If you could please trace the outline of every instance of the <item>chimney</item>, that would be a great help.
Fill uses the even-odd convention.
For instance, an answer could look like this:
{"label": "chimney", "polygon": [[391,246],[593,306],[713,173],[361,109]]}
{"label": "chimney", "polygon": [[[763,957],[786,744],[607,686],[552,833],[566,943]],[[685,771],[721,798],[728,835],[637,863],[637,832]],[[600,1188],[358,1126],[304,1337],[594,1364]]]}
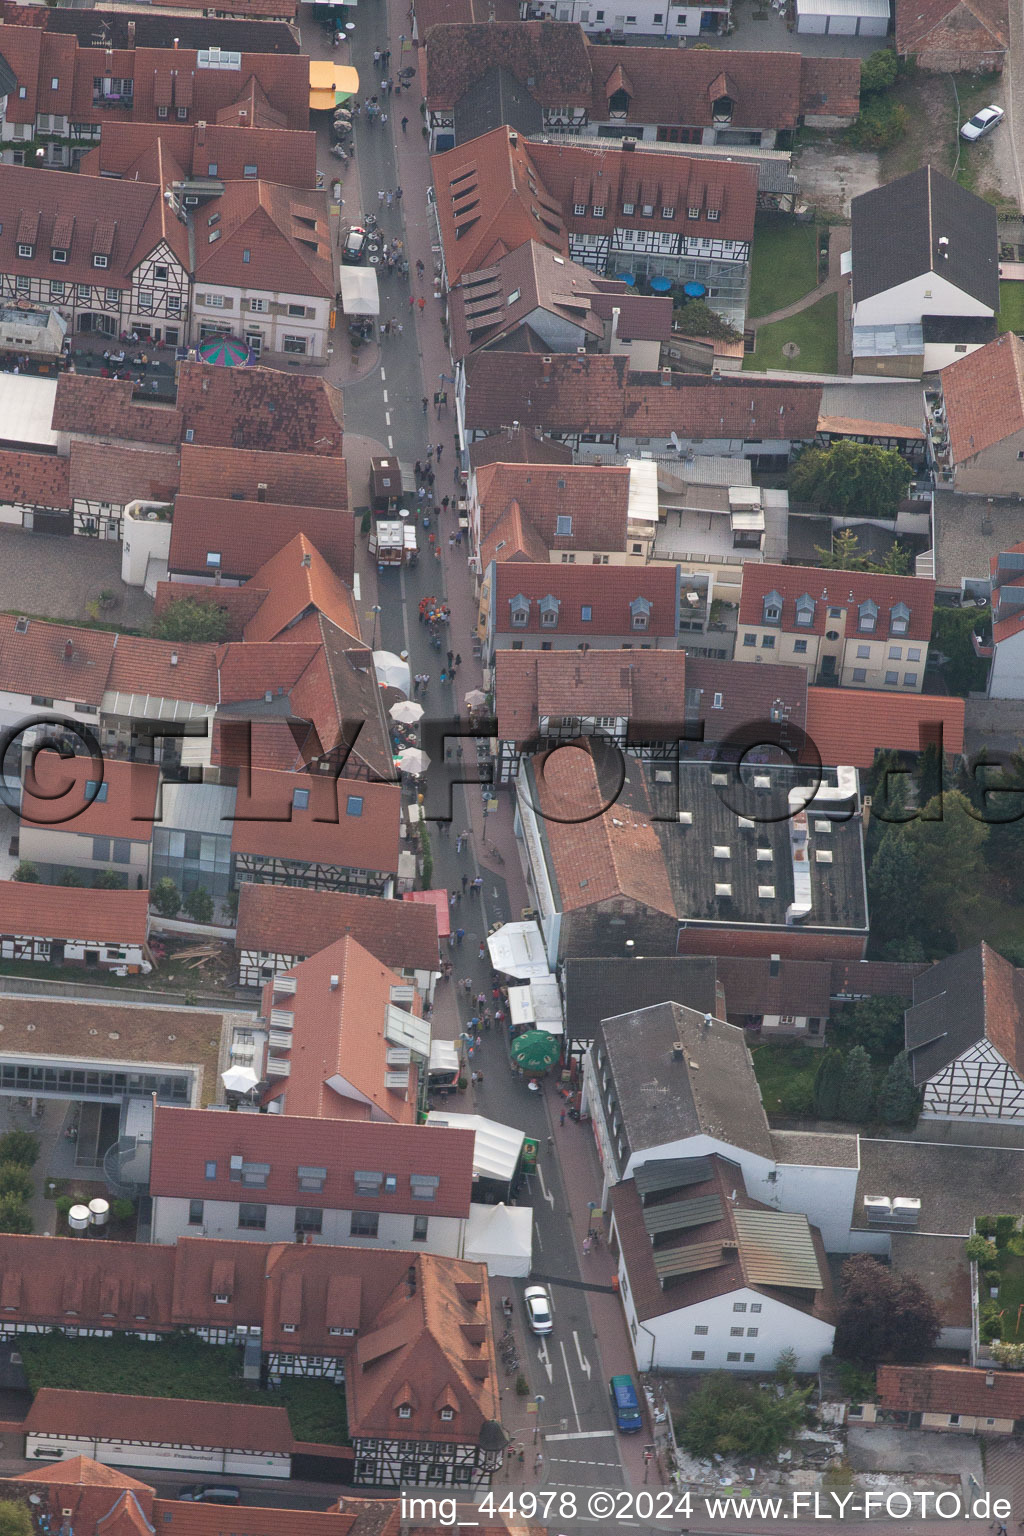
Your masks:
{"label": "chimney", "polygon": [[267,498],[267,490],[268,488],[266,483],[261,482],[257,484],[256,493],[256,500],[259,502],[265,502]]}
{"label": "chimney", "polygon": [[63,651],[64,661],[71,661],[74,654],[74,648],[73,643],[70,639],[65,642]]}
{"label": "chimney", "polygon": [[329,979],[330,991],[337,991],[339,987],[339,975],[336,974],[332,974]]}
{"label": "chimney", "polygon": [[671,387],[672,381],[672,370],[668,367],[662,367],[660,370],[660,381],[661,385]]}
{"label": "chimney", "polygon": [[136,45],[136,24],[134,20],[130,19],[127,24],[127,45],[129,49],[134,49]]}
{"label": "chimney", "polygon": [[551,356],[544,356],[542,359],[542,376],[545,380],[549,380],[551,376],[551,366],[552,360]]}
{"label": "chimney", "polygon": [[309,552],[302,553],[301,562],[302,567],[308,569],[311,565],[311,556]]}
{"label": "chimney", "polygon": [[170,663],[171,667],[176,667],[178,664],[178,652],[171,652]]}
{"label": "chimney", "polygon": [[239,109],[239,117],[240,123],[248,120],[248,109],[243,107]]}
{"label": "chimney", "polygon": [[204,374],[202,381],[202,391],[207,393],[208,389],[208,379]]}
{"label": "chimney", "polygon": [[938,241],[939,254],[942,258],[948,260],[949,252],[949,238],[945,236],[939,236]]}
{"label": "chimney", "polygon": [[987,1388],[994,1388],[995,1380],[993,1372],[987,1372],[985,1380],[985,1384]]}
{"label": "chimney", "polygon": [[173,40],[173,48],[178,50],[179,44],[179,38],[175,37]]}
{"label": "chimney", "polygon": [[619,307],[612,307],[611,318],[610,342],[614,343],[618,335],[618,329],[621,311]]}
{"label": "chimney", "polygon": [[621,142],[621,147],[623,151],[631,152],[635,151],[637,142],[636,137],[625,137]]}
{"label": "chimney", "polygon": [[770,956],[770,966],[769,973],[771,978],[777,978],[780,973],[780,957],[777,953]]}
{"label": "chimney", "polygon": [[682,1061],[684,1058],[684,1047],[683,1043],[678,1041],[673,1043],[672,1050],[672,1059],[675,1061]]}
{"label": "chimney", "polygon": [[205,120],[200,120],[197,124],[197,145],[202,148],[205,144],[205,137],[207,124]]}
{"label": "chimney", "polygon": [[509,143],[511,147],[517,147],[519,142],[518,137],[518,133],[515,131],[509,131]]}

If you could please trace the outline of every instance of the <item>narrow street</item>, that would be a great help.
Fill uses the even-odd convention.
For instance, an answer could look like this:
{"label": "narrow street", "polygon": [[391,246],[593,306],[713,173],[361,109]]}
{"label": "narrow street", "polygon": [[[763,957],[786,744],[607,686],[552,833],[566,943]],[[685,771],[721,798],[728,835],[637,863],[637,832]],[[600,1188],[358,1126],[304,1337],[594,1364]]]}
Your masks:
{"label": "narrow street", "polygon": [[[348,43],[332,53],[328,36],[301,6],[304,50],[354,64],[360,75],[360,100],[378,95],[389,122],[356,120],[355,163],[343,167],[341,230],[373,212],[387,240],[401,238],[411,276],[380,276],[381,322],[391,320],[393,334],[362,350],[357,378],[339,356],[347,341],[340,327],[328,376],[344,387],[346,438],[360,438],[360,459],[392,450],[407,471],[434,446],[435,549],[421,526],[419,565],[379,574],[364,558],[359,561],[366,624],[377,605],[380,647],[408,653],[412,673],[428,673],[427,718],[469,728],[464,693],[482,684],[481,665],[472,658],[476,607],[465,543],[450,548],[459,489],[453,412],[434,408],[434,392],[451,388],[452,364],[442,334],[442,302],[435,289],[428,191],[430,175],[417,78],[408,92],[383,94],[372,51],[391,47],[390,76],[419,59],[403,33],[410,25],[402,0],[365,0]],[[515,1289],[515,1324],[529,1397],[516,1396],[514,1372],[503,1388],[504,1422],[525,1454],[522,1468],[514,1451],[505,1473],[514,1485],[614,1487],[642,1484],[644,1435],[621,1438],[614,1428],[608,1397],[608,1376],[635,1369],[619,1300],[611,1286],[615,1265],[603,1247],[583,1255],[591,1202],[600,1198],[600,1170],[589,1125],[559,1120],[560,1103],[551,1084],[538,1094],[510,1072],[506,1037],[496,1029],[480,1035],[470,1065],[482,1078],[462,1095],[458,1107],[516,1125],[540,1143],[539,1171],[527,1181],[535,1217],[534,1276],[551,1287],[556,1329],[544,1342],[526,1331],[521,1282],[491,1281],[497,1324],[502,1293]],[[530,902],[516,847],[510,797],[500,793],[497,812],[486,815],[484,791],[473,784],[453,785],[451,822],[429,821],[434,886],[456,894],[451,925],[465,934],[452,948],[453,980],[439,984],[432,1023],[438,1038],[455,1039],[475,1010],[475,997],[492,986],[490,962],[479,953],[493,924],[519,917]],[[417,621],[419,601],[429,594],[449,603],[452,620],[440,652],[432,650],[428,629]],[[339,172],[323,125],[317,159],[328,181]],[[440,684],[448,649],[462,658],[453,683]],[[468,742],[459,771],[464,779],[476,777],[476,753]],[[361,464],[349,472],[356,504],[362,497]],[[434,782],[428,811],[444,803]],[[461,855],[456,851],[462,830],[470,835]],[[484,882],[478,895],[469,885],[479,874]],[[385,194],[403,189],[389,210]],[[446,495],[452,499],[446,515],[439,504]]]}

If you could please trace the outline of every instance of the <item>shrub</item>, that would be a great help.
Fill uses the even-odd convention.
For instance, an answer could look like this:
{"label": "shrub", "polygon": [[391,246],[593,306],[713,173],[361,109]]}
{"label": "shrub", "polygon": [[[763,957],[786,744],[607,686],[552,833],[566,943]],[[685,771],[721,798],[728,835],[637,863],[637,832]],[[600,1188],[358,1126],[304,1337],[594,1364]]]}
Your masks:
{"label": "shrub", "polygon": [[38,1159],[40,1151],[39,1139],[33,1132],[22,1130],[11,1130],[0,1137],[0,1164],[9,1164],[16,1163],[28,1169],[32,1168]]}
{"label": "shrub", "polygon": [[966,1255],[969,1260],[982,1265],[988,1260],[997,1261],[997,1250],[994,1243],[979,1233],[975,1233],[966,1242]]}
{"label": "shrub", "polygon": [[199,886],[185,896],[183,905],[186,912],[194,922],[202,924],[210,924],[214,914],[214,907],[213,900],[209,892],[203,887]]}
{"label": "shrub", "polygon": [[879,151],[894,147],[905,135],[908,121],[906,109],[900,104],[881,98],[875,98],[863,106],[857,121],[850,130],[850,136],[854,144],[861,149]]}
{"label": "shrub", "polygon": [[981,1342],[990,1344],[1000,1339],[1002,1323],[999,1317],[987,1319],[979,1324],[979,1337]]}
{"label": "shrub", "polygon": [[882,49],[872,54],[866,59],[862,61],[860,90],[862,96],[887,89],[895,83],[898,68],[896,53],[890,49]]}
{"label": "shrub", "polygon": [[171,601],[152,626],[151,634],[156,638],[172,642],[220,642],[226,638],[229,626],[229,616],[226,610],[218,605],[197,600],[193,597],[185,597]]}
{"label": "shrub", "polygon": [[181,898],[179,890],[173,880],[168,877],[162,877],[153,887],[151,893],[151,904],[161,916],[172,918],[176,916],[181,906]]}
{"label": "shrub", "polygon": [[39,871],[31,861],[23,860],[18,864],[11,877],[14,881],[22,883],[40,883]]}
{"label": "shrub", "polygon": [[109,868],[100,872],[95,879],[95,887],[99,889],[113,890],[124,889],[127,883],[126,876],[122,873]]}
{"label": "shrub", "polygon": [[976,1218],[975,1223],[976,1232],[985,1236],[992,1236],[995,1231],[995,1216],[984,1215]]}
{"label": "shrub", "polygon": [[27,1505],[12,1499],[0,1500],[0,1536],[34,1536],[34,1528],[31,1512]]}
{"label": "shrub", "polygon": [[1024,1344],[1016,1343],[1008,1343],[996,1340],[992,1344],[991,1353],[994,1359],[1006,1368],[1017,1370],[1024,1369]]}
{"label": "shrub", "polygon": [[63,870],[58,881],[59,885],[63,887],[82,887],[84,883],[83,877],[81,871],[68,867]]}
{"label": "shrub", "polygon": [[25,1202],[31,1199],[34,1192],[34,1184],[27,1168],[22,1164],[16,1162],[0,1163],[0,1197],[12,1196]]}
{"label": "shrub", "polygon": [[122,1221],[128,1221],[135,1215],[134,1203],[128,1198],[116,1198],[110,1204],[111,1213],[115,1220]]}
{"label": "shrub", "polygon": [[516,1381],[515,1390],[517,1396],[524,1397],[529,1395],[529,1385],[527,1379],[523,1373],[518,1373]]}
{"label": "shrub", "polygon": [[32,1233],[34,1224],[31,1214],[25,1201],[13,1195],[0,1195],[0,1232],[28,1235]]}
{"label": "shrub", "polygon": [[1015,1217],[1008,1214],[996,1216],[995,1225],[995,1245],[997,1249],[1003,1249],[1007,1247],[1009,1240],[1015,1229]]}
{"label": "shrub", "polygon": [[66,1224],[70,1210],[77,1202],[74,1196],[63,1194],[57,1197],[54,1203],[59,1216]]}

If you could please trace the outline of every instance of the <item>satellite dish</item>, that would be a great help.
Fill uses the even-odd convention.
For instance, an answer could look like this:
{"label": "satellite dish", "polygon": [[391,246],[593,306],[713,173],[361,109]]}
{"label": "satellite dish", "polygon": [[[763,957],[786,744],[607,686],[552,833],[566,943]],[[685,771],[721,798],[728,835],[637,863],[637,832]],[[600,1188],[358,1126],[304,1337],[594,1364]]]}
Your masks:
{"label": "satellite dish", "polygon": [[672,431],[670,434],[670,441],[674,450],[678,453],[682,453],[682,447],[676,431]]}

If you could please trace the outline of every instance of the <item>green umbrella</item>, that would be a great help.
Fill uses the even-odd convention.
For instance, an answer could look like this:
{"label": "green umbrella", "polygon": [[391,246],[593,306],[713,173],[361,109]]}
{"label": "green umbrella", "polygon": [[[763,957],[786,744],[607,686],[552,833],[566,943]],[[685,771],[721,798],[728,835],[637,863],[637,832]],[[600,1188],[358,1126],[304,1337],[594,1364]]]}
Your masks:
{"label": "green umbrella", "polygon": [[519,1035],[511,1042],[510,1051],[513,1061],[526,1072],[541,1072],[553,1065],[560,1055],[560,1043],[556,1037],[543,1031],[533,1030]]}
{"label": "green umbrella", "polygon": [[199,344],[198,353],[201,359],[210,364],[227,367],[246,366],[251,360],[251,353],[248,345],[229,336],[217,335],[208,337]]}

